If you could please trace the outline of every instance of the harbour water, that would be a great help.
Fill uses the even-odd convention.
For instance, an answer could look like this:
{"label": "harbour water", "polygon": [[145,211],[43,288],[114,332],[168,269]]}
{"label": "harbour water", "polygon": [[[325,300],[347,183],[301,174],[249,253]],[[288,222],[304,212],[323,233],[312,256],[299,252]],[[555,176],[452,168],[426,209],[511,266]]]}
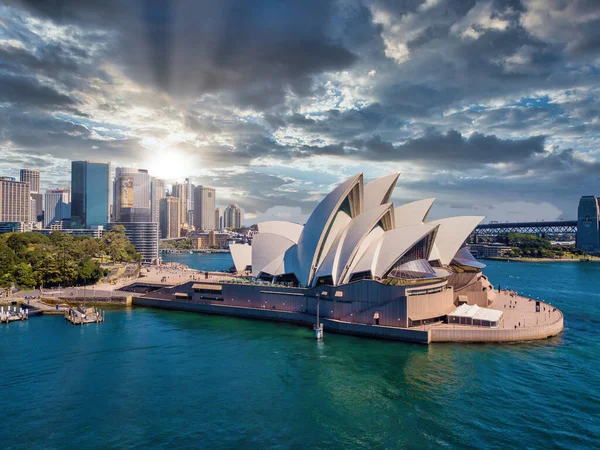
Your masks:
{"label": "harbour water", "polygon": [[[490,262],[485,272],[493,282],[554,304],[565,313],[565,333],[546,341],[507,345],[434,344],[429,346],[371,340],[325,333],[324,342],[317,342],[311,329],[282,324],[148,309],[107,309],[104,324],[73,327],[60,317],[45,316],[0,327],[1,398],[0,443],[1,449],[142,447],[280,449],[347,448],[526,448],[599,448],[600,440],[600,264]],[[168,255],[197,268],[222,268],[223,255]]]}

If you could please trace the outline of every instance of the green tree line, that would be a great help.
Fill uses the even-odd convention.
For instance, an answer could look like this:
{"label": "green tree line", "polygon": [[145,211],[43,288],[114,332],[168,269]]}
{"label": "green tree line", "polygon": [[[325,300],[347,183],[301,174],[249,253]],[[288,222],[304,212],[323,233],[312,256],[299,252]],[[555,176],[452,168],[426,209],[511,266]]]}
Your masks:
{"label": "green tree line", "polygon": [[583,254],[583,252],[572,249],[567,253],[561,245],[553,245],[549,239],[531,234],[515,233],[509,233],[499,236],[498,241],[504,243],[513,247],[509,255],[515,257],[550,258],[558,257],[559,258],[569,254]]}
{"label": "green tree line", "polygon": [[56,231],[47,236],[34,232],[0,234],[0,287],[8,288],[14,285],[23,288],[30,288],[40,286],[69,286],[94,283],[106,275],[107,271],[100,264],[104,262],[128,262],[139,261],[139,255],[125,234],[123,226],[115,226],[111,231],[106,233],[99,239],[88,236],[76,236]]}

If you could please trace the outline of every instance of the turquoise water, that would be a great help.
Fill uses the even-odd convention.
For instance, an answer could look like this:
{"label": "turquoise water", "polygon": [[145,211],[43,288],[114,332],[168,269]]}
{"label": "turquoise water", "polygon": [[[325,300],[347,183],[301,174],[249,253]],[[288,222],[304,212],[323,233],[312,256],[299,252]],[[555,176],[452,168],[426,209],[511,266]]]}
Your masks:
{"label": "turquoise water", "polygon": [[551,302],[565,312],[566,330],[561,336],[542,342],[507,345],[403,344],[327,334],[323,343],[317,343],[308,329],[289,325],[212,316],[134,308],[108,310],[105,324],[74,327],[59,317],[36,317],[26,322],[0,326],[1,397],[0,440],[1,448],[191,448],[292,449],[435,448],[598,448],[600,432],[600,264],[536,264],[491,262],[486,270],[492,281]]}

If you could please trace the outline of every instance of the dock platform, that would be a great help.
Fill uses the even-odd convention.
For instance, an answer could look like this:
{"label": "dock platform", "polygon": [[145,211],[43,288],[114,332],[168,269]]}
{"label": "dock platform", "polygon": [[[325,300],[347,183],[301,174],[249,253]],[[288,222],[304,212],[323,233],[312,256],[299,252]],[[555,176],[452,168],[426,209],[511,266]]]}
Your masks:
{"label": "dock platform", "polygon": [[104,322],[104,311],[98,309],[94,307],[88,307],[80,306],[76,308],[69,308],[65,313],[65,319],[75,325],[80,325],[92,323],[99,323]]}
{"label": "dock platform", "polygon": [[7,305],[7,309],[5,311],[4,307],[0,307],[0,323],[9,323],[15,321],[19,321],[28,320],[29,315],[27,309],[23,309],[19,307],[19,309],[15,306],[13,306],[13,310],[11,312],[11,307]]}

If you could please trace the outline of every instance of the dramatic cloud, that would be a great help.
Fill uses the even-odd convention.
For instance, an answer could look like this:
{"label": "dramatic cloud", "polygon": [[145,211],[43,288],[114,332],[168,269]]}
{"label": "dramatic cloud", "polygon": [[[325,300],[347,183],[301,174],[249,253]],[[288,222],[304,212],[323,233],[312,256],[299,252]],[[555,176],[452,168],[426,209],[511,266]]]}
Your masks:
{"label": "dramatic cloud", "polygon": [[495,219],[574,217],[578,196],[599,193],[600,79],[600,2],[591,0],[318,0],[237,2],[233,1],[93,0],[7,0],[0,9],[0,172],[14,176],[20,167],[40,167],[44,189],[68,184],[71,159],[104,159],[118,165],[144,167],[171,183],[188,176],[197,182],[216,186],[220,205],[234,200],[246,210],[248,219],[281,218],[303,221],[323,193],[349,174],[363,170],[368,179],[396,170],[402,172],[394,201],[407,201],[424,196],[438,197],[433,215],[483,213]]}

